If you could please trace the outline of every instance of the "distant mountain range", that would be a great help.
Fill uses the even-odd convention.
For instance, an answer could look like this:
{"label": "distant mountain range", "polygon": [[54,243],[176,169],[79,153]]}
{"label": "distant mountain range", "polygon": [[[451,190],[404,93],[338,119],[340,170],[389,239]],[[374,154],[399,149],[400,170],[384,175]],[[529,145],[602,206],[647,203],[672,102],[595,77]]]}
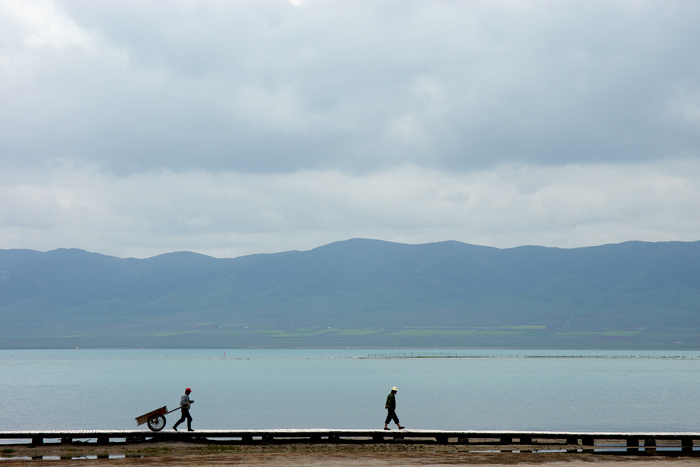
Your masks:
{"label": "distant mountain range", "polygon": [[507,250],[452,242],[411,245],[355,238],[310,250],[219,259],[188,252],[171,253],[146,259],[118,258],[69,248],[45,252],[26,250],[0,250],[0,347],[134,346],[161,347],[285,347],[352,346],[465,347],[484,346],[525,347],[700,348],[700,242],[628,243],[570,249],[525,246]]}

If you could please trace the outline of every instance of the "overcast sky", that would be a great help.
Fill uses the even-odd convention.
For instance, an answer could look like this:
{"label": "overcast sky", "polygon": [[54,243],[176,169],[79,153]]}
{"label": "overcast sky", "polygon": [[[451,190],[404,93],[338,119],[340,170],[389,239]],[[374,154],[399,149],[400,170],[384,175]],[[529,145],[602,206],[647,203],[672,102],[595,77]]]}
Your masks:
{"label": "overcast sky", "polygon": [[76,248],[123,257],[147,257],[183,249],[220,257],[306,249],[359,236],[409,244],[452,240],[504,248],[529,244],[569,248],[627,241],[700,241],[700,1],[593,1],[257,0],[253,1],[129,0],[21,1],[0,1],[0,249]]}

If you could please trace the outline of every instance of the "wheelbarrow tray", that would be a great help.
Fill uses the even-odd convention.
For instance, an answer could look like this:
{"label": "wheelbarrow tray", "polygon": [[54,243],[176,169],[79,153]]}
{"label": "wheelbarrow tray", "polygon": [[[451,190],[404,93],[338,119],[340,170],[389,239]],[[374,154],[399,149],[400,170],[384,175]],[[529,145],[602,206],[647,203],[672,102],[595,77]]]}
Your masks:
{"label": "wheelbarrow tray", "polygon": [[136,417],[137,425],[141,425],[147,422],[150,417],[154,415],[166,415],[169,413],[167,409],[167,406],[164,406],[157,409],[147,413],[138,417]]}

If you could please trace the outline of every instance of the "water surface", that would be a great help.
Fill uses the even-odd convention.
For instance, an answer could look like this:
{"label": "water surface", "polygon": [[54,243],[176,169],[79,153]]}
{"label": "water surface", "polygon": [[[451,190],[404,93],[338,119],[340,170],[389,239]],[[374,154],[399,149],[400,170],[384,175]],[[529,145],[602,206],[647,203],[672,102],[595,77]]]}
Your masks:
{"label": "water surface", "polygon": [[[175,408],[185,387],[192,387],[194,429],[336,428],[341,429],[363,429],[383,427],[385,397],[392,386],[398,386],[397,411],[403,425],[418,429],[475,430],[700,431],[698,415],[700,404],[700,359],[697,352],[517,351],[453,350],[449,351],[352,349],[312,350],[155,350],[149,349],[113,350],[0,350],[0,380],[4,394],[0,399],[0,430],[73,429],[135,429],[135,417],[164,405]],[[364,358],[370,356],[467,355],[493,358]],[[177,420],[177,413],[168,415],[168,428]],[[569,358],[521,358],[558,355]],[[587,358],[607,356],[619,358]]]}

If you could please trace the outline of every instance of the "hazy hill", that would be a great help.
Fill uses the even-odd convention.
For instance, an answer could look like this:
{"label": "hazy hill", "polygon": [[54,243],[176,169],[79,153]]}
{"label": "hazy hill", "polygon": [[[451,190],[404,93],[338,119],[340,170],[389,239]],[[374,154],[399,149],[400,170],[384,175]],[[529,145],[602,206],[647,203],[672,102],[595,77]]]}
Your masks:
{"label": "hazy hill", "polygon": [[[219,259],[187,252],[173,253],[146,259],[124,259],[76,250],[61,249],[44,253],[30,250],[0,250],[0,344],[6,347],[25,339],[92,339],[130,338],[132,344],[151,338],[179,345],[214,345],[271,345],[293,341],[295,345],[335,345],[326,329],[345,329],[334,343],[341,345],[372,344],[367,336],[377,333],[377,345],[389,339],[389,345],[420,345],[395,336],[414,336],[426,345],[435,345],[430,336],[461,336],[465,339],[451,345],[477,345],[484,329],[500,329],[502,337],[528,329],[541,331],[541,338],[612,331],[669,333],[700,329],[700,242],[629,243],[572,249],[533,247],[499,249],[454,242],[408,245],[356,238],[306,251]],[[403,332],[386,335],[385,328]]]}

